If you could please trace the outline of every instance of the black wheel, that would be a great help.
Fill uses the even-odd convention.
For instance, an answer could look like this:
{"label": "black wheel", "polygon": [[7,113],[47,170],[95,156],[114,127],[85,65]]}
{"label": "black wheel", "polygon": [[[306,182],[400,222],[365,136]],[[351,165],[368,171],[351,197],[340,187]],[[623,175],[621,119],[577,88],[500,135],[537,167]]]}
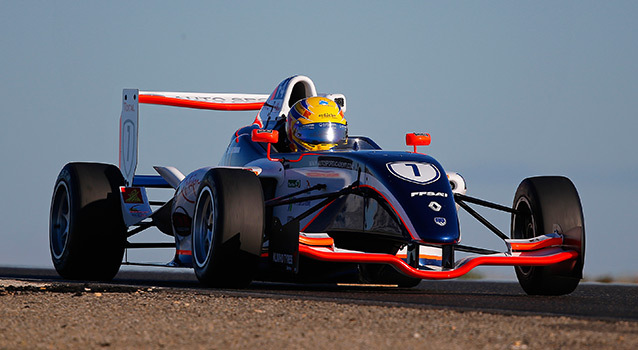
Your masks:
{"label": "black wheel", "polygon": [[261,251],[264,228],[264,203],[261,185],[257,176],[248,170],[219,168],[209,170],[201,181],[193,218],[192,237],[193,266],[198,280],[207,286],[245,287],[251,282],[256,272]]}
{"label": "black wheel", "polygon": [[513,207],[520,212],[512,215],[511,224],[511,238],[530,238],[545,234],[556,232],[563,234],[564,238],[563,248],[577,251],[579,255],[577,259],[563,262],[549,266],[516,266],[515,271],[520,284],[527,294],[536,295],[562,295],[571,293],[578,285],[581,278],[584,264],[585,242],[584,222],[581,204],[576,188],[570,180],[564,177],[549,176],[529,178],[522,181],[516,192]]}
{"label": "black wheel", "polygon": [[119,195],[119,186],[123,186],[125,182],[118,168],[112,165],[95,163],[69,163],[61,171],[55,184],[50,214],[49,236],[51,257],[56,270],[63,278],[71,279],[109,281],[116,275],[121,265],[126,239],[126,229],[122,216]]}

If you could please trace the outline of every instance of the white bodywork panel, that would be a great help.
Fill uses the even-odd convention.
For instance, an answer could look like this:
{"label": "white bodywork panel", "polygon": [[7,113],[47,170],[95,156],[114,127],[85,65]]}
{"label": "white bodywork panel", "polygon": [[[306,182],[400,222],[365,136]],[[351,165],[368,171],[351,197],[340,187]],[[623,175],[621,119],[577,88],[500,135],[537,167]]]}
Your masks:
{"label": "white bodywork panel", "polygon": [[169,185],[175,189],[177,189],[182,180],[184,180],[185,176],[184,174],[174,167],[169,167],[155,166],[153,167],[164,180],[166,180]]}
{"label": "white bodywork panel", "polygon": [[305,76],[297,75],[286,79],[280,83],[270,96],[266,104],[261,110],[258,116],[264,121],[271,119],[273,120],[282,116],[287,116],[291,106],[290,101],[293,89],[297,83],[305,85],[305,97],[317,96],[317,94],[315,86],[311,79]]}

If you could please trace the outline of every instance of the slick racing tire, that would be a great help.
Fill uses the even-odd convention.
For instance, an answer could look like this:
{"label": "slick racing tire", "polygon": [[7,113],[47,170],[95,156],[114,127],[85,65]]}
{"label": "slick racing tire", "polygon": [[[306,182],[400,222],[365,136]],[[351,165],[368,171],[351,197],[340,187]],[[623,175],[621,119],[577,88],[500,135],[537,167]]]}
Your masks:
{"label": "slick racing tire", "polygon": [[511,237],[517,239],[530,238],[550,233],[557,232],[564,236],[562,249],[576,250],[579,255],[576,259],[548,266],[515,266],[516,275],[521,286],[528,295],[562,295],[571,293],[578,285],[581,278],[584,264],[585,242],[584,222],[581,204],[576,188],[570,180],[564,177],[547,176],[528,178],[522,181],[515,194],[513,207],[519,212],[511,216]]}
{"label": "slick racing tire", "polygon": [[206,286],[217,287],[245,287],[251,282],[257,270],[261,250],[264,231],[264,202],[261,184],[257,176],[250,171],[239,169],[215,168],[207,171],[200,184],[193,218],[192,233],[192,243],[193,265],[198,280]]}
{"label": "slick racing tire", "polygon": [[66,279],[108,281],[116,275],[121,265],[126,239],[126,229],[122,216],[119,195],[119,186],[123,186],[125,182],[118,168],[112,165],[96,163],[69,163],[61,170],[55,185],[51,204],[49,230],[50,250],[53,264],[59,275]]}

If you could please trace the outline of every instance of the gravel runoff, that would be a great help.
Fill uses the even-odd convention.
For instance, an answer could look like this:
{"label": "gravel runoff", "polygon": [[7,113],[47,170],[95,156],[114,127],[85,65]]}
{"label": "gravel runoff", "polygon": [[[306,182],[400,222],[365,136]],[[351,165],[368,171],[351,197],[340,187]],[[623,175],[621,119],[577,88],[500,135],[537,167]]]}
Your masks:
{"label": "gravel runoff", "polygon": [[513,316],[476,312],[463,312],[441,309],[374,306],[318,301],[227,296],[216,293],[203,293],[156,288],[110,287],[106,289],[92,286],[36,283],[0,279],[0,349],[147,349],[187,347],[197,349],[281,349],[512,349],[638,349],[638,322],[608,321],[562,317],[532,316]]}

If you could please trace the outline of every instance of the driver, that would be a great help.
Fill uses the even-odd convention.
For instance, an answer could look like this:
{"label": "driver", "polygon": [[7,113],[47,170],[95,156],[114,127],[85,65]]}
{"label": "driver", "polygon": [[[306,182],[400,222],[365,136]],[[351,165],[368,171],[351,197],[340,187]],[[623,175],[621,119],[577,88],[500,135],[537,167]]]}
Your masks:
{"label": "driver", "polygon": [[329,150],[336,146],[346,143],[348,134],[347,129],[347,123],[340,106],[332,100],[324,97],[309,97],[301,100],[295,103],[289,112],[286,122],[286,132],[291,150],[299,152]]}

